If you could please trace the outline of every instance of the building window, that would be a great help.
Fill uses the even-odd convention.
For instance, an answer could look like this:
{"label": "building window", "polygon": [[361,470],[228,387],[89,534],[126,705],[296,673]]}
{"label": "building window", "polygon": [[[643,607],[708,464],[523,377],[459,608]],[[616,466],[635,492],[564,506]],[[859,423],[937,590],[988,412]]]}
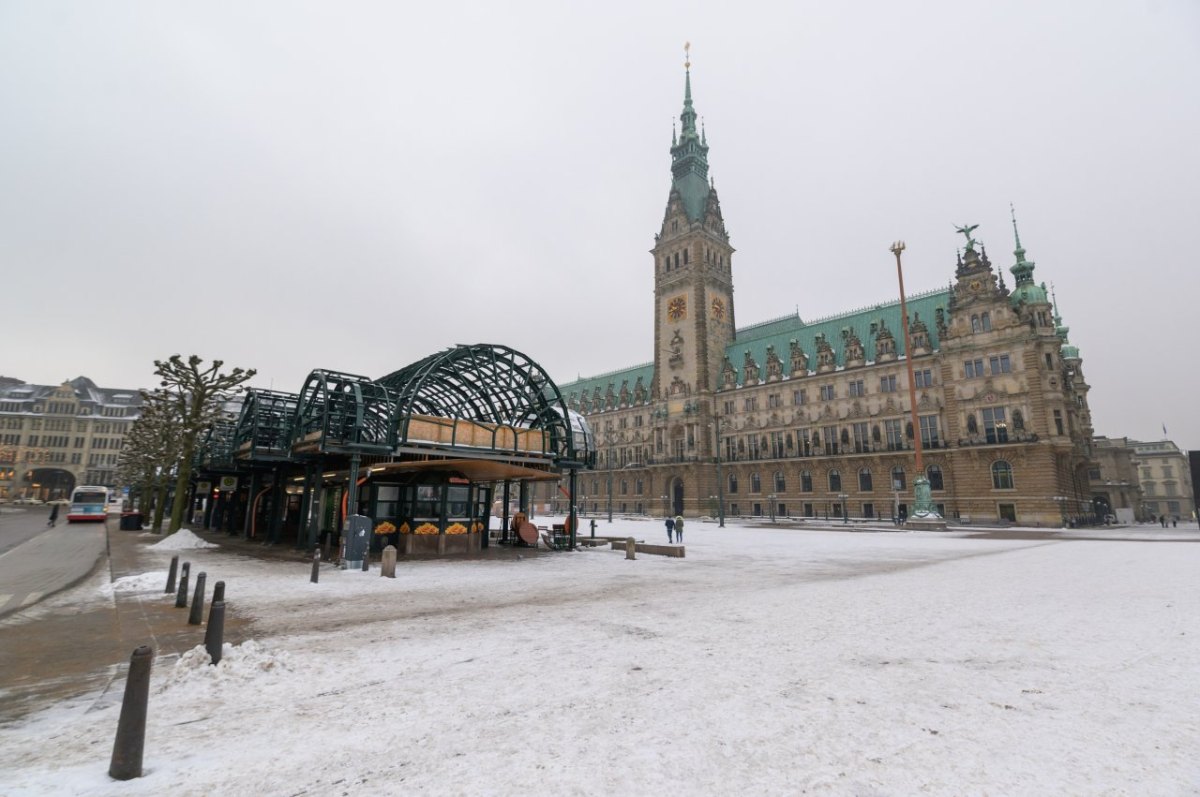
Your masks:
{"label": "building window", "polygon": [[1008,439],[1005,409],[1001,407],[984,408],[982,412],[986,441],[990,443],[1005,443]]}
{"label": "building window", "polygon": [[782,458],[784,455],[784,436],[783,432],[770,432],[770,456],[773,458]]}
{"label": "building window", "polygon": [[837,469],[829,471],[828,478],[829,492],[838,493],[842,490],[842,485],[840,473]]}
{"label": "building window", "polygon": [[964,370],[965,378],[981,378],[985,375],[982,357],[972,360],[968,360],[964,362]]}
{"label": "building window", "polygon": [[804,517],[811,518],[815,516],[814,511],[814,504],[810,503],[803,503],[803,509]]}
{"label": "building window", "polygon": [[1057,409],[1053,411],[1056,431],[1059,436],[1064,435],[1064,425],[1062,411]]}
{"label": "building window", "polygon": [[1162,477],[1165,479],[1170,479],[1174,478],[1173,474],[1173,470],[1172,466],[1168,465],[1161,465]]}
{"label": "building window", "polygon": [[870,451],[869,440],[869,424],[865,422],[855,422],[851,426],[854,450],[857,454]]}
{"label": "building window", "polygon": [[892,489],[897,491],[906,490],[906,475],[904,469],[900,467],[895,467],[892,471]]}
{"label": "building window", "polygon": [[735,410],[735,402],[732,400],[725,400],[724,403],[724,415],[730,415],[734,414]]}
{"label": "building window", "polygon": [[873,492],[873,484],[871,471],[867,468],[860,469],[858,476],[859,486],[859,492]]}
{"label": "building window", "polygon": [[1013,489],[1013,471],[1011,465],[1005,461],[1001,460],[993,463],[991,468],[993,484],[994,489]]}
{"label": "building window", "polygon": [[759,472],[752,472],[750,479],[750,487],[751,493],[757,494],[762,492],[761,487],[761,480]]}
{"label": "building window", "polygon": [[757,410],[757,397],[748,397],[744,399],[744,411],[753,411]]}
{"label": "building window", "polygon": [[904,448],[902,423],[899,419],[884,420],[884,428],[888,450],[901,450]]}
{"label": "building window", "polygon": [[880,384],[880,392],[887,393],[896,392],[897,381],[895,375],[890,375],[881,377]]}
{"label": "building window", "polygon": [[730,510],[729,514],[733,516],[740,516],[740,510],[738,504],[734,503],[730,505]]}
{"label": "building window", "polygon": [[820,398],[824,401],[833,400],[835,397],[834,385],[830,384],[820,386]]}
{"label": "building window", "polygon": [[802,405],[806,403],[806,390],[803,389],[793,390],[793,405]]}
{"label": "building window", "polygon": [[813,484],[812,475],[810,471],[805,470],[800,472],[801,487],[801,491],[807,493],[813,492]]}
{"label": "building window", "polygon": [[823,439],[824,453],[829,454],[834,454],[838,453],[837,435],[837,426],[828,426],[822,428],[822,435]]}
{"label": "building window", "polygon": [[1007,373],[1011,372],[1010,356],[1007,353],[1002,355],[994,355],[989,357],[989,366],[991,374],[995,375]]}
{"label": "building window", "polygon": [[980,316],[982,331],[986,332],[991,331],[992,327],[990,316],[990,313],[985,311]]}
{"label": "building window", "polygon": [[936,448],[939,444],[939,431],[938,416],[933,415],[919,417],[920,431],[923,446],[931,448]]}
{"label": "building window", "polygon": [[982,327],[979,315],[973,315],[971,318],[972,333],[978,333],[982,331]]}
{"label": "building window", "polygon": [[1047,370],[1053,370],[1054,368],[1053,359],[1052,354],[1047,352],[1045,355],[1045,362]]}
{"label": "building window", "polygon": [[924,388],[931,387],[933,384],[932,369],[921,369],[914,372],[914,379],[915,387],[920,388]]}
{"label": "building window", "polygon": [[784,473],[781,471],[776,471],[774,474],[774,491],[777,493],[781,493],[786,492],[786,481]]}
{"label": "building window", "polygon": [[865,518],[874,518],[874,507],[872,503],[864,503],[862,506],[862,516]]}
{"label": "building window", "polygon": [[731,473],[728,479],[728,492],[735,495],[738,491],[738,485],[737,474]]}
{"label": "building window", "polygon": [[927,476],[931,490],[936,490],[940,491],[945,489],[942,471],[940,467],[936,465],[931,465],[927,467]]}
{"label": "building window", "polygon": [[858,379],[860,380],[854,380],[849,383],[849,397],[861,397],[865,395],[864,380]]}
{"label": "building window", "polygon": [[768,408],[778,408],[782,406],[780,394],[769,394],[768,397]]}

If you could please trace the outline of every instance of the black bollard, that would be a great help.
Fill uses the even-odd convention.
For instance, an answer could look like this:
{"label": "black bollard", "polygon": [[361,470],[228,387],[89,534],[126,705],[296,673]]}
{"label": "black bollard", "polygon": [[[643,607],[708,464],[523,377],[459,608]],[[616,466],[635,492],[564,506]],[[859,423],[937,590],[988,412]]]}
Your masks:
{"label": "black bollard", "polygon": [[369,572],[369,550],[364,550],[363,555],[362,566],[361,568],[362,572]]}
{"label": "black bollard", "polygon": [[184,562],[182,566],[178,591],[176,597],[175,608],[187,608],[187,594],[190,566],[190,562]]}
{"label": "black bollard", "polygon": [[144,745],[150,677],[153,651],[149,646],[139,646],[131,656],[129,670],[110,763],[109,776],[119,781],[142,777]]}
{"label": "black bollard", "polygon": [[205,647],[211,658],[213,666],[220,662],[222,654],[224,617],[225,611],[225,601],[214,601],[211,605],[205,637]]}
{"label": "black bollard", "polygon": [[188,624],[193,625],[200,625],[202,621],[206,576],[206,572],[200,572],[197,576],[191,609],[189,615]]}
{"label": "black bollard", "polygon": [[314,550],[310,580],[311,583],[319,583],[319,567],[321,559],[321,551],[319,547]]}
{"label": "black bollard", "polygon": [[172,557],[170,565],[167,583],[164,592],[165,594],[169,594],[175,591],[176,585],[176,579],[179,559],[178,555]]}
{"label": "black bollard", "polygon": [[215,601],[225,601],[225,581],[217,581],[214,586],[214,590],[212,600]]}

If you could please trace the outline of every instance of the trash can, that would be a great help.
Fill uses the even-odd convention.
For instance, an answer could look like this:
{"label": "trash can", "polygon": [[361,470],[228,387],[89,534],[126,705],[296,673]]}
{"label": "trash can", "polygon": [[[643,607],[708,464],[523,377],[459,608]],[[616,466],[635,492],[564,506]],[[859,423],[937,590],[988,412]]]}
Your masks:
{"label": "trash can", "polygon": [[119,530],[141,530],[143,513],[137,512],[127,512],[121,514],[119,525]]}

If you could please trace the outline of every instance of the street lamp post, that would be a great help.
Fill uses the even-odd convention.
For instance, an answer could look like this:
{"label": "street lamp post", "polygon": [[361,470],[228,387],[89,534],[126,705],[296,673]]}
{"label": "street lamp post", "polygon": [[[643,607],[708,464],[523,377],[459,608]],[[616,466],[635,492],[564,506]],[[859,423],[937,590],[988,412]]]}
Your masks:
{"label": "street lamp post", "polygon": [[904,241],[896,241],[889,250],[895,255],[899,285],[902,325],[910,403],[910,410],[914,441],[916,472],[914,480],[914,502],[913,511],[907,522],[917,521],[916,525],[935,528],[945,528],[945,521],[937,512],[932,500],[931,489],[923,466],[922,438],[917,408],[912,344],[909,329],[901,261],[901,254],[905,247]]}
{"label": "street lamp post", "polygon": [[718,493],[719,528],[725,528],[724,484],[723,480],[721,454],[721,417],[717,415],[714,419],[716,438],[716,445],[714,450],[716,463],[716,474]]}
{"label": "street lamp post", "polygon": [[771,494],[768,496],[769,504],[769,510],[772,524],[776,522],[775,504],[777,496],[775,494]]}

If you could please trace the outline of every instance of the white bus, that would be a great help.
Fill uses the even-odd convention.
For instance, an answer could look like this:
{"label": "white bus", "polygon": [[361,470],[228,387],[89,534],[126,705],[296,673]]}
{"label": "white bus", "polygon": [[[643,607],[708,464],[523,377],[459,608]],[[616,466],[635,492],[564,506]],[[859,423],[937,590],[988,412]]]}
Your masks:
{"label": "white bus", "polygon": [[72,492],[67,517],[68,523],[90,520],[95,521],[104,521],[107,516],[107,507],[110,496],[108,488],[103,486],[76,486]]}

